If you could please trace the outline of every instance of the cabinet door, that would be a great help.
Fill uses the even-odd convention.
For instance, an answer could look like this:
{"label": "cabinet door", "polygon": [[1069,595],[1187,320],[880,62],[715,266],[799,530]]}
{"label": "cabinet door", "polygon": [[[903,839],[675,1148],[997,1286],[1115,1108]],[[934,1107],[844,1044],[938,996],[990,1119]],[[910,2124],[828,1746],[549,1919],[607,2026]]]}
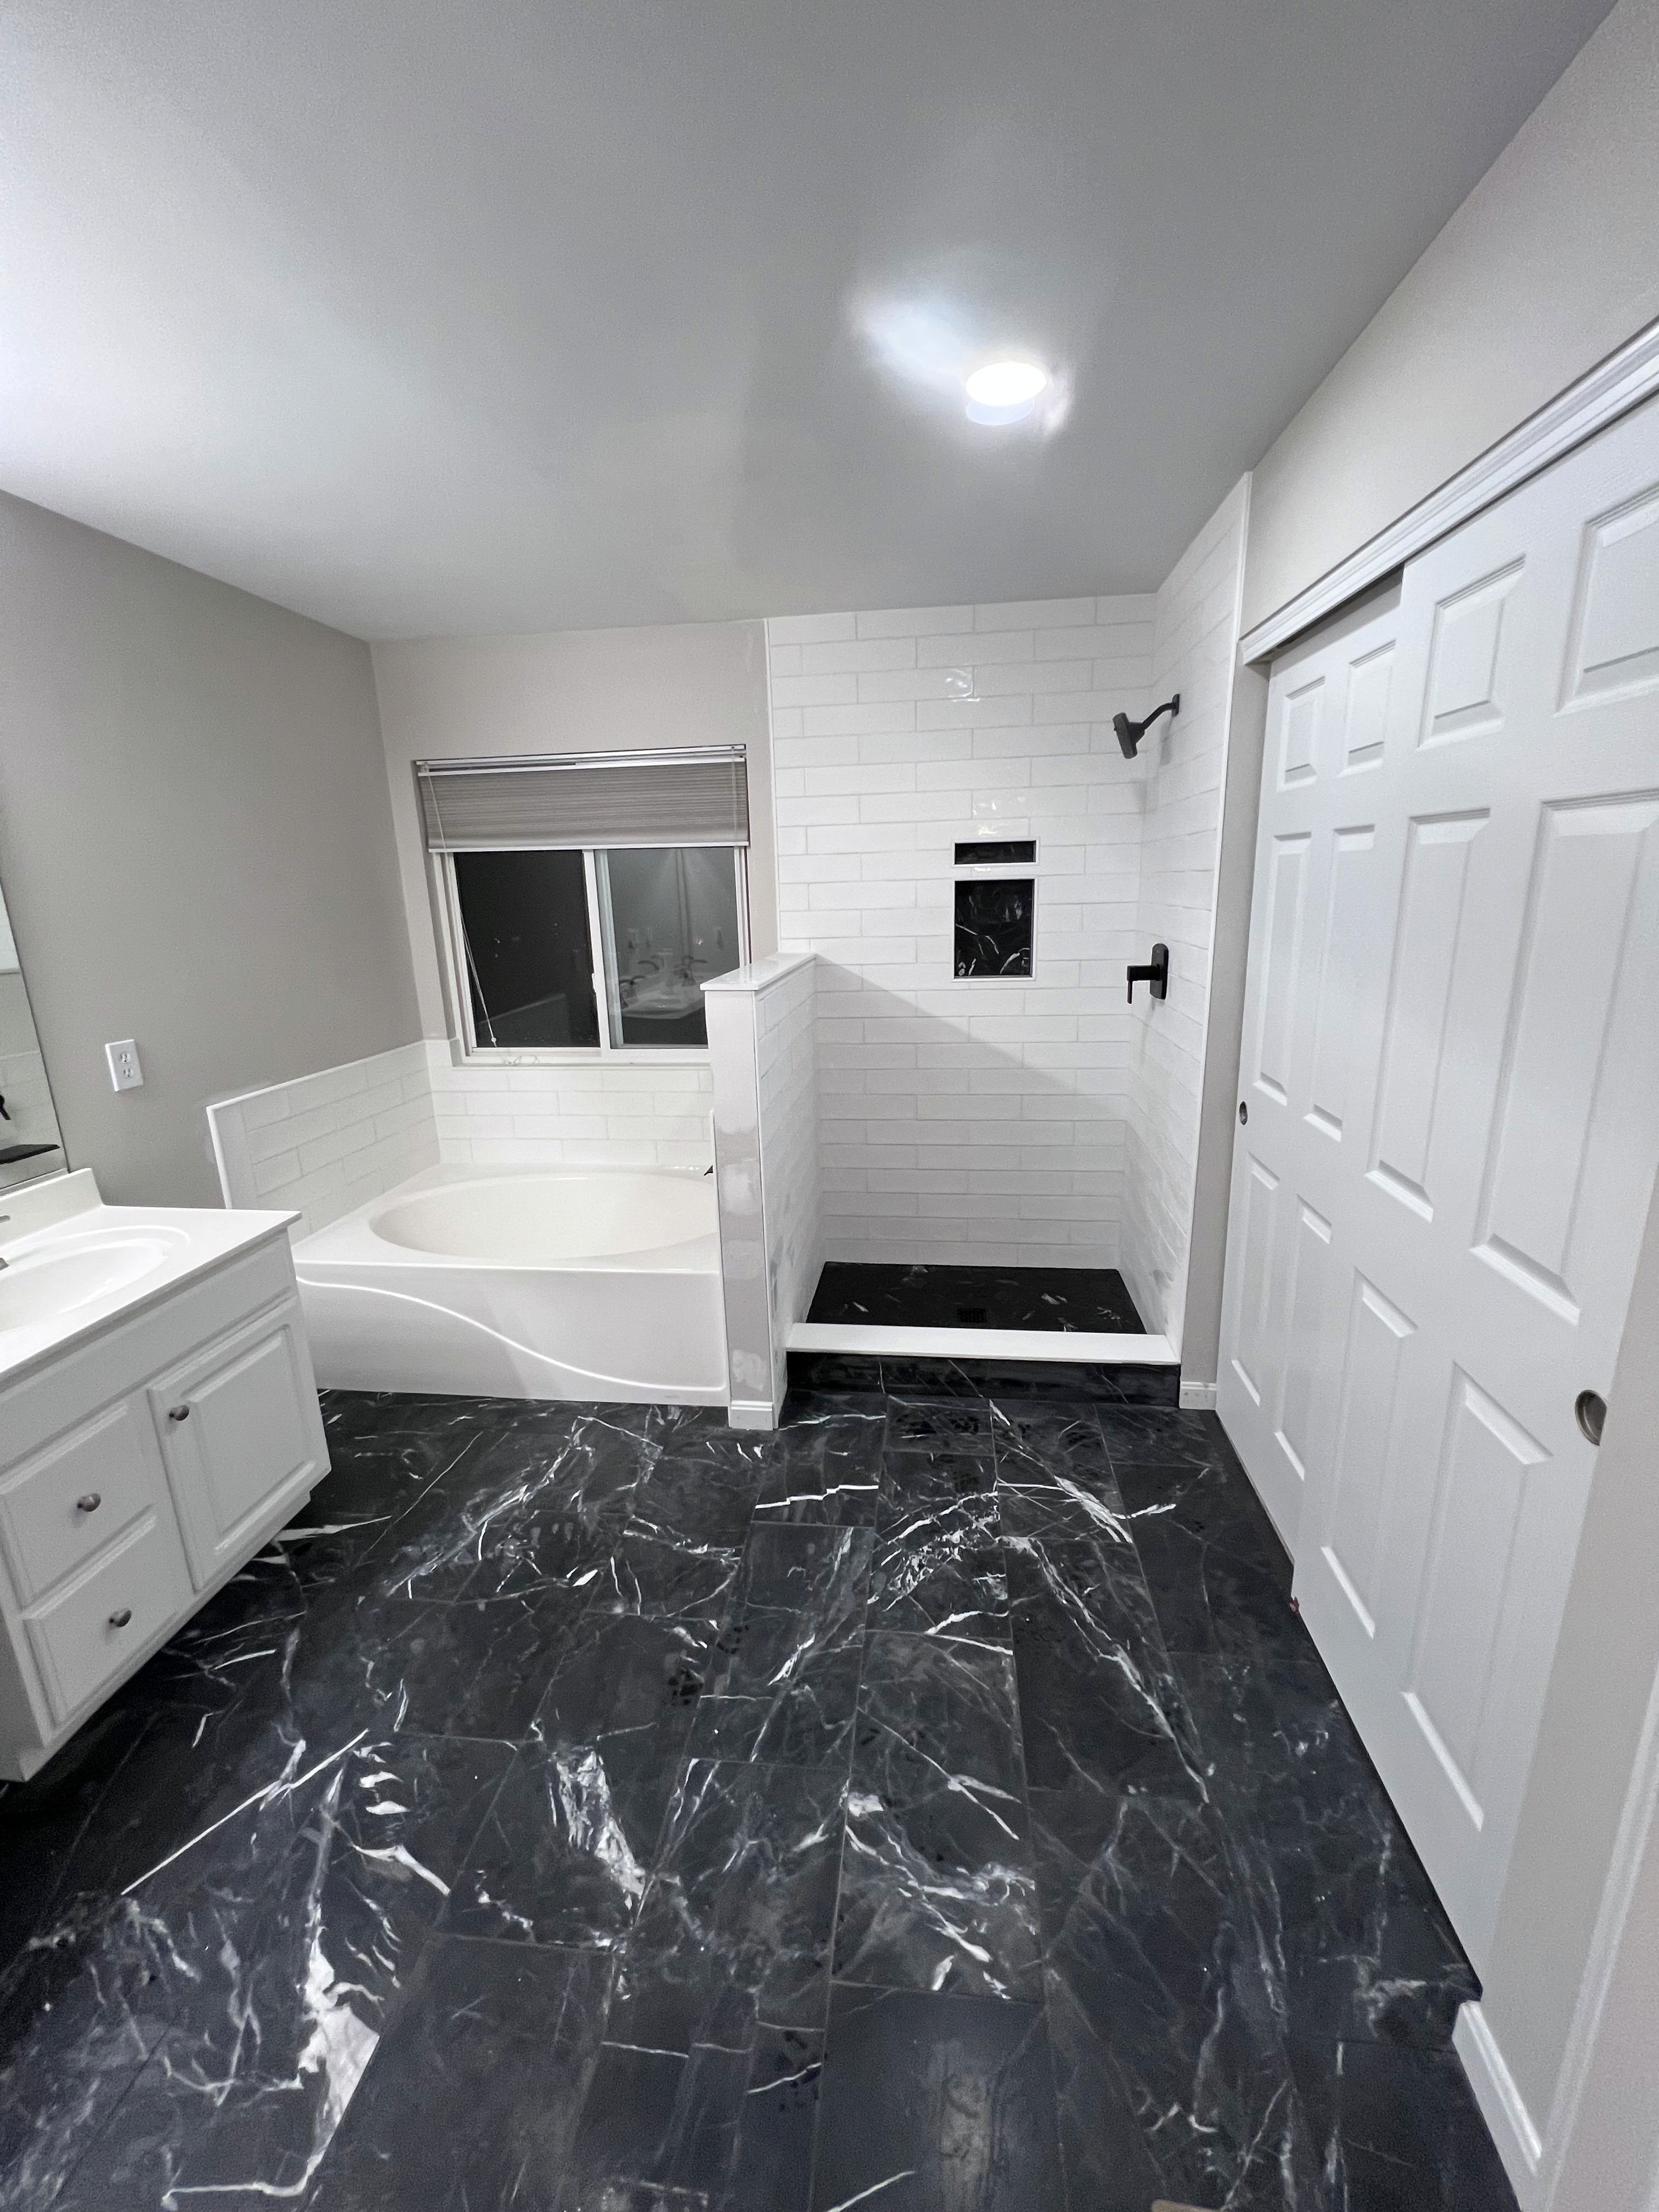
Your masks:
{"label": "cabinet door", "polygon": [[152,1382],[148,1393],[196,1583],[203,1587],[235,1555],[282,1522],[328,1468],[325,1444],[296,1301],[252,1322]]}

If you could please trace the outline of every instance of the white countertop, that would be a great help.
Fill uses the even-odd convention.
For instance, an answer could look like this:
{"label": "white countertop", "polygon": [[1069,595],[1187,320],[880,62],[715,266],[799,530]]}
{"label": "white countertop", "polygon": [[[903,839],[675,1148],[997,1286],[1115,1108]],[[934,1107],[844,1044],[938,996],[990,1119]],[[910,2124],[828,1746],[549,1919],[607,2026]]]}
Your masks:
{"label": "white countertop", "polygon": [[[131,1315],[144,1310],[225,1261],[284,1231],[299,1217],[292,1212],[107,1206],[102,1201],[93,1172],[83,1170],[0,1193],[0,1388]],[[28,1311],[33,1277],[46,1281],[48,1265],[55,1282],[70,1288],[38,1316]]]}

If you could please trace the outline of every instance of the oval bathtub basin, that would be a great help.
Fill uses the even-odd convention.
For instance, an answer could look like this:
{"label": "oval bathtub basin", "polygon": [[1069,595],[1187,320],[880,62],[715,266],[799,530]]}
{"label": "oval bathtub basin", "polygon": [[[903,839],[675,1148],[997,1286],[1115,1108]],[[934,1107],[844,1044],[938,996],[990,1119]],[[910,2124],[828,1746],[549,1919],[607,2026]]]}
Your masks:
{"label": "oval bathtub basin", "polygon": [[489,1396],[722,1405],[729,1401],[714,1182],[695,1170],[501,1166],[430,1168],[298,1243],[295,1268],[319,1382],[325,1387]]}
{"label": "oval bathtub basin", "polygon": [[614,1170],[484,1176],[404,1195],[368,1214],[368,1227],[380,1239],[406,1249],[491,1264],[537,1267],[663,1254],[717,1233],[713,1180],[669,1171]]}

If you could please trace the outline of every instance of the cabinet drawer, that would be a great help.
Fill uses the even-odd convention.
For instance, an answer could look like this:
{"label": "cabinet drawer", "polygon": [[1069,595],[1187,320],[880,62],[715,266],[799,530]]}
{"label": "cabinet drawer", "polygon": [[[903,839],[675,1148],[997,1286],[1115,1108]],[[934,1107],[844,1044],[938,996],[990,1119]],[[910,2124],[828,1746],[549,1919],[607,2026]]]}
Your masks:
{"label": "cabinet drawer", "polygon": [[155,1510],[165,1492],[142,1398],[124,1400],[56,1439],[9,1476],[0,1492],[0,1541],[21,1606],[28,1606],[119,1536],[144,1513]]}
{"label": "cabinet drawer", "polygon": [[61,1724],[96,1694],[190,1605],[191,1586],[175,1525],[170,1516],[152,1512],[90,1572],[23,1618],[28,1638],[55,1723]]}
{"label": "cabinet drawer", "polygon": [[297,1504],[327,1469],[326,1450],[295,1301],[214,1345],[149,1386],[149,1401],[194,1578],[202,1586],[288,1503]]}

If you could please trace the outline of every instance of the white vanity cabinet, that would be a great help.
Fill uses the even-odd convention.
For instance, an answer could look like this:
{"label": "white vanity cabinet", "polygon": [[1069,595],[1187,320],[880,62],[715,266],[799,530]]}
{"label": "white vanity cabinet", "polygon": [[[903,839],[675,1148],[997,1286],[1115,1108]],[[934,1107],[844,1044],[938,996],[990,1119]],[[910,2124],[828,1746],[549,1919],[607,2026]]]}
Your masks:
{"label": "white vanity cabinet", "polygon": [[0,1773],[27,1777],[294,1513],[329,1467],[283,1217],[263,1214],[233,1252],[104,1322],[49,1358],[0,1379]]}

